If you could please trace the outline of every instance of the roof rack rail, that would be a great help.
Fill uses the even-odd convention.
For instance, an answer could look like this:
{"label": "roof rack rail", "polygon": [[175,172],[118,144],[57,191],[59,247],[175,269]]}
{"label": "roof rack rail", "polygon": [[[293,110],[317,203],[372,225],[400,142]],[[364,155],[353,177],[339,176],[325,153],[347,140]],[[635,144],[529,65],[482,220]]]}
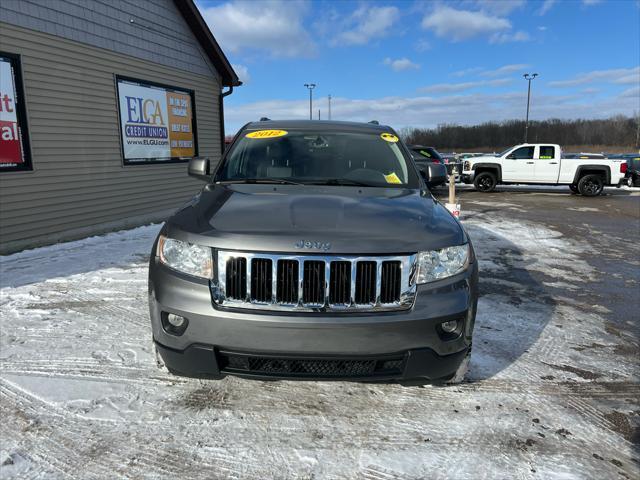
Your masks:
{"label": "roof rack rail", "polygon": [[267,117],[261,117],[259,121],[270,121],[271,119]]}
{"label": "roof rack rail", "polygon": [[379,121],[375,120],[372,120],[368,122],[368,123],[376,125],[379,125]]}

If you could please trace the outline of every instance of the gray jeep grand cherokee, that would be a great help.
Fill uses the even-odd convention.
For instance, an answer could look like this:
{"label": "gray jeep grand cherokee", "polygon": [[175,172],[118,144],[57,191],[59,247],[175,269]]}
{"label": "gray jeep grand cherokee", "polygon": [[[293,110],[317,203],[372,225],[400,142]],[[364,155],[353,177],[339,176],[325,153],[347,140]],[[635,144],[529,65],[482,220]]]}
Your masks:
{"label": "gray jeep grand cherokee", "polygon": [[428,186],[443,182],[446,174],[443,165],[430,164],[418,172],[409,152],[390,127],[371,124],[317,121],[262,121],[245,125],[214,170],[206,158],[194,158],[189,165],[189,174],[208,182],[204,188],[165,223],[154,245],[149,269],[149,298],[153,335],[158,363],[178,375],[217,378],[230,374],[252,377],[372,380],[425,378],[460,382],[468,365],[478,294],[478,266],[471,243],[460,223],[429,193]]}

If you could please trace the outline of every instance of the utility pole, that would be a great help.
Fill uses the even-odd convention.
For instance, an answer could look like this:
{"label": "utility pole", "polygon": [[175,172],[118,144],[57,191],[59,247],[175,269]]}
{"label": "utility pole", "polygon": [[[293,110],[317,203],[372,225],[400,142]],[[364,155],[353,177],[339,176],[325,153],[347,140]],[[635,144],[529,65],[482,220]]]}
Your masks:
{"label": "utility pole", "polygon": [[308,84],[304,84],[304,85],[309,91],[309,117],[311,121],[313,119],[312,112],[313,111],[312,104],[312,92],[313,90],[316,86],[316,84],[312,83]]}
{"label": "utility pole", "polygon": [[332,98],[330,94],[328,96],[328,120],[331,120],[331,98]]}
{"label": "utility pole", "polygon": [[318,109],[318,120],[320,120],[321,119],[320,114],[320,109]]}
{"label": "utility pole", "polygon": [[531,82],[534,79],[539,75],[536,73],[530,74],[526,72],[523,76],[528,82],[528,87],[527,106],[526,115],[525,128],[524,143],[527,143],[528,133],[529,112],[530,104]]}

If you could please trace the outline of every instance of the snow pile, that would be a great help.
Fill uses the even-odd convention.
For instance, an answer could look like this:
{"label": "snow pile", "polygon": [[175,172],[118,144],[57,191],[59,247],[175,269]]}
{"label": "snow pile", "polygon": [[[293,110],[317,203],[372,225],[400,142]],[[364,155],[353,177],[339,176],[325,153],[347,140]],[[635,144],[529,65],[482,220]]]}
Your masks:
{"label": "snow pile", "polygon": [[[607,329],[601,313],[575,299],[572,292],[583,288],[598,274],[581,256],[592,247],[574,242],[544,226],[477,214],[465,222],[479,256],[482,272],[482,288],[469,382],[453,387],[333,382],[262,382],[233,378],[212,382],[173,377],[156,371],[151,353],[146,297],[147,260],[158,226],[151,226],[1,257],[0,322],[0,478],[214,477],[219,478],[459,478],[612,478],[622,472],[631,478],[639,473],[630,442],[611,419],[611,411],[630,411],[638,396],[637,366],[611,353],[619,340]],[[581,348],[598,341],[602,348]]]}

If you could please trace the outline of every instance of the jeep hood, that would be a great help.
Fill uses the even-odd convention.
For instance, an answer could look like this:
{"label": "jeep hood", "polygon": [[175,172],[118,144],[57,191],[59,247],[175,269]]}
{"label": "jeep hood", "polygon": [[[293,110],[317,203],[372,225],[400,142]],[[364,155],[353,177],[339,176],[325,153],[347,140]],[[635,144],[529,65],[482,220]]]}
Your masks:
{"label": "jeep hood", "polygon": [[[323,253],[322,244],[331,244],[327,254],[402,254],[462,244],[466,241],[466,236],[461,226],[442,205],[433,199],[429,193],[411,189],[327,186],[264,185],[209,185],[170,218],[164,228],[164,232],[172,237],[217,248],[256,251],[307,253]],[[312,244],[300,249],[294,246],[302,240]]]}

